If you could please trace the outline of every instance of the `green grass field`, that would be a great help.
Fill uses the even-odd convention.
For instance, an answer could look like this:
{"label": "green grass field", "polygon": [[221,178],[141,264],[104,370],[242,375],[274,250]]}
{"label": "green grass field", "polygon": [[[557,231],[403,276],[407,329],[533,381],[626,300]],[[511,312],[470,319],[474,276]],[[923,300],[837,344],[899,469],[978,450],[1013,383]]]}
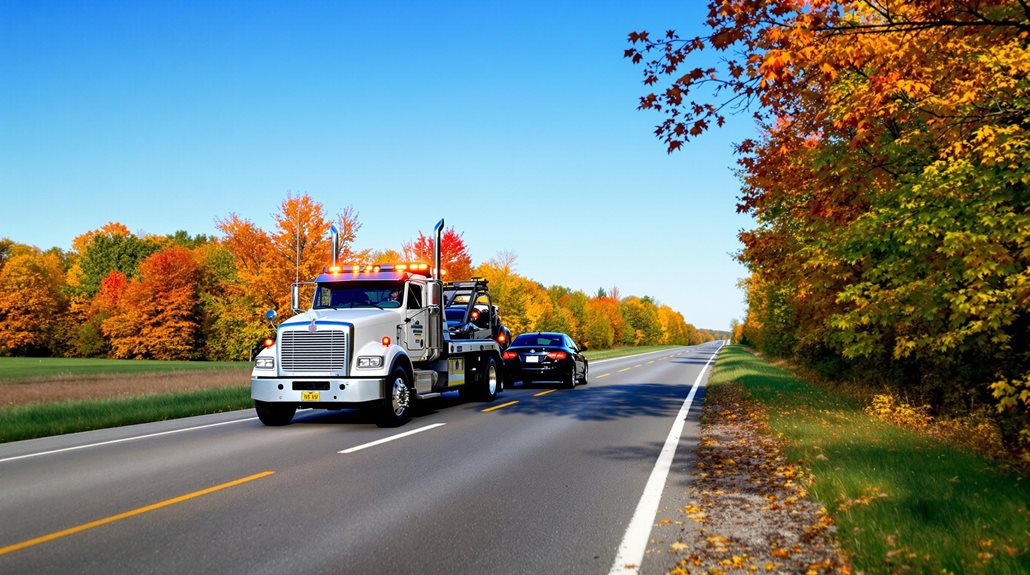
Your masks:
{"label": "green grass field", "polygon": [[7,380],[15,380],[44,379],[63,376],[84,376],[88,377],[123,374],[154,373],[181,371],[191,371],[249,367],[249,362],[166,361],[77,358],[42,358],[0,357],[0,382]]}
{"label": "green grass field", "polygon": [[838,527],[838,540],[853,559],[854,568],[869,573],[957,573],[1030,574],[1030,481],[995,461],[943,445],[926,436],[885,423],[864,413],[864,405],[795,378],[736,346],[725,347],[711,375],[711,391],[717,394],[719,385],[740,384],[767,409],[770,431],[787,440],[785,455],[789,461],[800,461],[815,477],[809,488],[810,496],[826,507]]}
{"label": "green grass field", "polygon": [[113,427],[252,408],[249,385],[188,392],[146,395],[131,397],[17,406],[0,409],[0,442],[5,442]]}

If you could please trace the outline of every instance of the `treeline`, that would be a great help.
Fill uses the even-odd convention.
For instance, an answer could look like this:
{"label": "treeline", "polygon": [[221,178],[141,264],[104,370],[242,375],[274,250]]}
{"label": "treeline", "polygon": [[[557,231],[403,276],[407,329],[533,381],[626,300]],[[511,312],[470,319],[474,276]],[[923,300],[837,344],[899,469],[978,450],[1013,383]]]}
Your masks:
{"label": "treeline", "polygon": [[[908,400],[945,414],[968,414],[989,406],[1009,443],[1030,448],[1030,171],[1030,50],[1030,6],[1018,0],[913,2],[719,0],[710,2],[709,36],[681,40],[673,31],[660,38],[632,33],[627,57],[644,64],[647,86],[668,78],[664,88],[641,98],[641,108],[661,110],[666,119],[657,130],[671,151],[722,119],[722,110],[743,106],[755,111],[763,135],[738,145],[742,193],[738,209],[755,217],[757,228],[743,232],[740,258],[748,267],[748,314],[735,337],[773,355],[794,356],[830,374],[893,387]],[[693,53],[707,47],[726,54],[725,69],[683,70]],[[712,102],[706,86],[720,84],[721,96]],[[691,102],[690,94],[703,92],[702,101]]]}
{"label": "treeline", "polygon": [[[311,280],[330,260],[329,228],[334,222],[341,232],[342,262],[431,261],[432,241],[423,234],[398,250],[355,250],[354,245],[360,225],[356,212],[349,208],[331,218],[307,194],[283,200],[273,230],[263,230],[235,214],[217,222],[220,238],[179,232],[168,236],[138,235],[116,222],[76,237],[70,251],[48,250],[0,239],[0,354],[19,355],[168,359],[250,360],[258,341],[270,333],[263,311],[275,308],[282,318],[290,316],[289,287],[298,275],[301,281]],[[514,256],[507,253],[475,267],[460,234],[451,227],[441,241],[446,279],[466,279],[477,274],[490,280],[494,299],[513,334],[534,330],[561,330],[597,349],[623,345],[694,344],[729,335],[695,328],[678,312],[647,297],[620,297],[616,290],[589,295],[560,286],[546,287],[514,272]]]}

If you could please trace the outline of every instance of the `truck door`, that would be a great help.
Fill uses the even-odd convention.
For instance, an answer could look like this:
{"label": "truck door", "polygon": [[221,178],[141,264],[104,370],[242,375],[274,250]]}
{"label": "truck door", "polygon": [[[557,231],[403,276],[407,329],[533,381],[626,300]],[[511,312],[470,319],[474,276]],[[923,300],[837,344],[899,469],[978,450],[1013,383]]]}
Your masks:
{"label": "truck door", "polygon": [[405,289],[405,326],[403,330],[403,344],[413,359],[420,359],[426,351],[429,334],[429,317],[425,303],[424,286],[418,283],[408,282]]}

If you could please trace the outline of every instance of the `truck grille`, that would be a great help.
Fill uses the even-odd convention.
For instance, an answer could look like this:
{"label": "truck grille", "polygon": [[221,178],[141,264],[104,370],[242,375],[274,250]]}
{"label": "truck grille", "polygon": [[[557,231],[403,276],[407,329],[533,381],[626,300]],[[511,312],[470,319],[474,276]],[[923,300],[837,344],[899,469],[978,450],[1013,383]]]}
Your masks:
{"label": "truck grille", "polygon": [[346,332],[339,330],[329,330],[316,332],[302,331],[285,331],[281,333],[279,345],[281,366],[284,372],[340,372],[346,369],[347,361]]}

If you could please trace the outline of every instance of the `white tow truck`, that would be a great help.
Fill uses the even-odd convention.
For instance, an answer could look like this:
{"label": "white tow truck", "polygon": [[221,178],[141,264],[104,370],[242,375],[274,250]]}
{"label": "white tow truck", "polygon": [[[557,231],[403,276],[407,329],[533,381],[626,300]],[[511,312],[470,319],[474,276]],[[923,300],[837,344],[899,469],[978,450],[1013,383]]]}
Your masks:
{"label": "white tow truck", "polygon": [[[333,262],[314,282],[314,297],[310,308],[282,322],[256,357],[251,380],[252,397],[259,419],[267,426],[289,425],[298,408],[336,409],[359,407],[373,411],[380,426],[397,426],[406,422],[416,401],[438,396],[447,391],[458,390],[463,397],[492,401],[503,388],[501,353],[511,334],[501,325],[483,280],[454,285],[441,282],[439,247],[444,223],[441,219],[435,228],[436,238],[433,268],[427,263],[347,266],[337,266],[338,236],[333,233]],[[301,284],[297,282],[292,288],[292,307],[298,312]],[[265,316],[270,322],[276,318],[272,309]]]}

